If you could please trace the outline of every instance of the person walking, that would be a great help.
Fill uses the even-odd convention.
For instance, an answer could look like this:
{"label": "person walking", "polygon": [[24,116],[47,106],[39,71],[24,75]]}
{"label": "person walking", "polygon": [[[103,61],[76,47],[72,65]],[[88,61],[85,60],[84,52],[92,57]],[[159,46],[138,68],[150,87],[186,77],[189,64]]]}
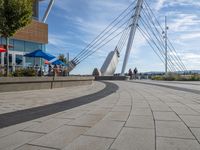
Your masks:
{"label": "person walking", "polygon": [[136,67],[135,66],[134,73],[134,78],[137,79],[137,75],[138,71]]}
{"label": "person walking", "polygon": [[130,77],[130,79],[132,79],[133,73],[131,69],[130,68],[128,74]]}

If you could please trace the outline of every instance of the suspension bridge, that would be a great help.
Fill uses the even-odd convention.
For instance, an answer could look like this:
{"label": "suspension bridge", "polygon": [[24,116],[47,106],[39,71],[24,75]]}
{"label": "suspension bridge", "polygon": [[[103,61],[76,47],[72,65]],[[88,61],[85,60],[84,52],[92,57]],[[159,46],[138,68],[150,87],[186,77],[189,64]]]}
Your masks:
{"label": "suspension bridge", "polygon": [[139,31],[143,38],[145,38],[148,44],[152,49],[153,51],[159,58],[165,67],[165,73],[170,72],[179,72],[179,71],[183,72],[187,71],[187,69],[177,52],[175,48],[167,35],[167,31],[168,29],[167,24],[167,20],[165,17],[165,27],[163,27],[157,18],[149,3],[145,0],[135,0],[117,17],[90,43],[83,49],[77,54],[77,56],[72,59],[69,64],[69,72],[73,70],[76,67],[82,62],[106,45],[115,39],[119,38],[119,41],[113,49],[115,49],[109,53],[107,57],[100,70],[103,76],[111,76],[115,73],[120,57],[120,55],[124,49],[126,50],[125,54],[122,68],[121,75],[124,75],[132,48],[134,45],[134,40],[136,32]]}

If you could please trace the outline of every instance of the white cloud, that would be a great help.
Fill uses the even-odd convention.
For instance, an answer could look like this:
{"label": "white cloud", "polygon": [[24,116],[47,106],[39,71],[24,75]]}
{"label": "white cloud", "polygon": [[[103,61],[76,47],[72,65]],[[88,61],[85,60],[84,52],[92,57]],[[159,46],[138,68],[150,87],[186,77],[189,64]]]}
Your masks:
{"label": "white cloud", "polygon": [[185,34],[181,35],[180,38],[182,40],[188,40],[200,38],[200,31],[198,32],[192,32]]}
{"label": "white cloud", "polygon": [[165,1],[167,0],[157,0],[157,2],[155,8],[157,11],[164,7]]}
{"label": "white cloud", "polygon": [[200,60],[199,62],[200,58],[200,53],[194,53],[192,50],[187,52],[181,53],[179,53],[180,57],[182,58],[183,62],[186,66],[188,70],[195,70],[200,69]]}
{"label": "white cloud", "polygon": [[[169,16],[170,22],[168,25],[171,31],[174,32],[178,32],[191,30],[195,30],[197,29],[199,24],[200,24],[200,20],[198,16],[196,14],[192,14],[174,13]],[[171,20],[171,18],[173,14],[174,17]]]}

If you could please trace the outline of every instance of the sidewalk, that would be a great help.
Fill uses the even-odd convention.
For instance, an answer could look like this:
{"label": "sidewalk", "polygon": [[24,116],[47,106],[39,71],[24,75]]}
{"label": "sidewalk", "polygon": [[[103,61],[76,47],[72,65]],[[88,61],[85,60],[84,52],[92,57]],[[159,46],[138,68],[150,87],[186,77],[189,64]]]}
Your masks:
{"label": "sidewalk", "polygon": [[[5,150],[60,150],[58,149],[67,150],[139,150],[190,150],[200,150],[200,95],[197,94],[160,87],[129,82],[116,81],[112,83],[119,85],[119,90],[109,95],[94,102],[71,109],[23,123],[0,129],[0,149]],[[83,95],[94,92],[94,88],[89,88],[88,90],[78,91],[83,94]],[[96,82],[94,83],[100,87],[95,89],[101,90],[104,86],[103,83]],[[67,95],[64,90],[58,94],[63,95],[63,99]],[[77,93],[77,97],[81,96]],[[5,94],[4,100],[6,100],[6,96]],[[41,100],[44,98],[38,98]]]}

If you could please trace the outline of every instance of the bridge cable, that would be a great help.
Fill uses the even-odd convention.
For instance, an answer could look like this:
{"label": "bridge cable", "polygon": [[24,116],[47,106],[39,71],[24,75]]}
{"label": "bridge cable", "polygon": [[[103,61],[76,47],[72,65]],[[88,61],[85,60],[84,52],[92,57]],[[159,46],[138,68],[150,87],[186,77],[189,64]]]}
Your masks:
{"label": "bridge cable", "polygon": [[[117,25],[121,23],[122,20],[124,20],[124,18],[119,21],[118,22],[114,27],[113,27],[99,39],[87,49],[79,56],[77,60],[84,56],[85,55],[92,50],[90,49],[92,48],[98,44],[100,44],[98,42],[100,41],[101,44],[102,40],[106,39],[104,38],[108,33],[109,35],[106,37],[108,37],[117,31],[118,30],[115,30],[113,31],[112,30],[116,28]],[[119,28],[118,26],[118,29],[121,27],[121,24]],[[109,33],[111,31],[113,32],[111,32],[110,34]],[[128,16],[127,14],[126,17]],[[103,38],[105,39],[102,39]]]}
{"label": "bridge cable", "polygon": [[97,48],[95,48],[97,49],[91,52],[93,53],[91,53],[87,56],[86,56],[79,61],[78,64],[85,60],[85,59],[93,54],[101,48],[107,44],[111,41],[113,40],[121,34],[126,30],[128,29],[125,29],[113,37],[105,43],[99,47]]}
{"label": "bridge cable", "polygon": [[[152,23],[158,34],[160,38],[158,39],[155,32],[153,33],[155,37],[156,37],[159,42],[163,47],[165,49],[164,39],[163,39],[161,34],[158,30],[153,21],[151,15],[148,19],[148,17],[145,11],[143,13],[146,19],[144,19],[149,21],[150,19]],[[181,64],[177,62],[177,64],[180,70],[184,70],[184,68]],[[172,56],[174,55],[169,55],[169,59],[173,59],[174,63],[175,62],[178,60]],[[151,26],[150,24],[149,26]]]}
{"label": "bridge cable", "polygon": [[[161,40],[158,40],[164,48],[165,49],[164,39],[162,37],[161,33],[159,32],[152,19],[152,16],[151,16],[148,18],[148,17],[145,11],[144,11],[143,15],[144,13],[144,15],[147,19],[145,19],[149,21],[150,19],[152,23],[158,34],[160,38],[159,39]],[[173,57],[173,55],[169,55],[168,58],[170,59],[174,59],[172,60],[176,63],[180,70],[184,70],[184,66],[180,65],[182,64],[178,62],[177,58]]]}
{"label": "bridge cable", "polygon": [[[131,17],[127,19],[123,24],[118,27],[116,28],[118,29],[116,29],[110,33],[110,34],[105,37],[104,36],[101,38],[105,38],[98,41],[99,43],[92,46],[93,48],[94,49],[104,42],[106,40],[115,33],[119,30],[126,24],[128,23],[131,18]],[[92,52],[94,50],[88,50],[83,54],[82,55],[79,59],[79,60],[76,61],[77,64],[81,58],[82,59],[83,58]]]}
{"label": "bridge cable", "polygon": [[[149,33],[149,31],[146,26],[143,24],[143,22],[141,22],[141,20],[140,21],[142,24],[146,32],[145,32],[148,37],[152,43],[154,44],[159,51],[159,52],[163,58],[163,60],[165,57],[162,51],[160,50],[160,48],[157,43],[155,42],[155,40],[152,38],[152,35]],[[172,67],[174,70],[177,70],[174,67]],[[140,28],[142,30],[142,28]],[[171,63],[171,60],[170,63]],[[171,67],[171,64],[170,64]],[[143,30],[144,31],[144,30]],[[173,66],[173,65],[172,66]]]}
{"label": "bridge cable", "polygon": [[[146,25],[146,27],[148,27],[157,41],[158,41],[159,44],[158,44],[160,48],[160,51],[161,49],[163,53],[165,53],[164,50],[165,47],[163,42],[159,40],[156,34],[152,28],[152,27],[149,23],[145,22],[145,21],[141,16],[141,19],[142,23]],[[175,59],[173,58],[170,56],[169,55],[168,59],[172,64],[173,66],[174,64],[172,59]],[[148,20],[148,19],[149,18],[145,19]],[[179,67],[178,71],[180,69]]]}
{"label": "bridge cable", "polygon": [[[129,8],[127,8],[113,21],[99,34],[96,38],[81,51],[73,60],[75,61],[77,59],[89,49],[93,47],[91,46],[93,46],[109,32],[123,20],[124,20],[127,15],[134,10],[132,9],[127,13],[126,13],[131,7],[132,6],[133,6],[136,1],[132,2],[128,7]],[[116,23],[117,20],[119,22]],[[122,15],[126,14],[125,15],[125,16]],[[119,21],[118,20],[119,18],[120,20]],[[121,20],[120,18],[122,18]]]}
{"label": "bridge cable", "polygon": [[[150,12],[153,16],[153,17],[162,31],[163,33],[164,31],[161,25],[153,12],[149,5],[146,1],[147,0],[144,0],[144,3],[147,8],[149,14]],[[173,50],[171,50],[170,46],[169,48],[170,50],[174,55],[178,61],[184,68],[187,72],[187,69],[183,62],[182,61],[177,53],[176,49],[174,48],[172,44],[169,45],[171,45]],[[168,38],[169,43],[171,43],[171,42]]]}
{"label": "bridge cable", "polygon": [[[164,65],[165,62],[164,61],[161,57],[157,51],[158,50],[155,50],[154,46],[151,44],[153,43],[151,43],[149,38],[143,30],[142,30],[140,26],[138,26],[138,29],[141,34],[146,40],[151,48],[152,48],[155,53],[163,63]],[[171,68],[171,66],[169,67],[170,71],[172,71]]]}

